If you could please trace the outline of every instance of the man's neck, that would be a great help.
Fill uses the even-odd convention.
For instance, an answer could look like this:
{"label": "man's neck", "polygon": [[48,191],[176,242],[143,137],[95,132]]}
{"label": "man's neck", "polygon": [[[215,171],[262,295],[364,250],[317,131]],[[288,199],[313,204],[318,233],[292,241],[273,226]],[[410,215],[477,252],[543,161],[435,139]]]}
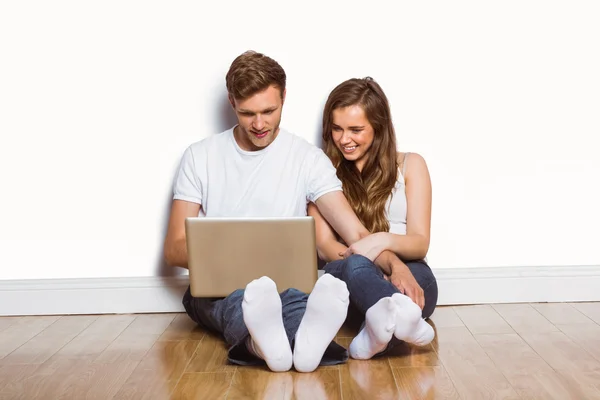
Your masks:
{"label": "man's neck", "polygon": [[233,133],[234,139],[239,148],[245,151],[255,151],[260,150],[250,142],[245,134],[242,133],[242,128],[238,125],[234,128]]}
{"label": "man's neck", "polygon": [[274,138],[272,142],[268,145],[264,147],[258,147],[253,144],[248,138],[247,133],[242,132],[242,129],[240,125],[236,125],[233,130],[234,139],[239,148],[244,151],[253,152],[263,150],[272,145],[279,135],[280,133],[280,128],[278,127],[275,134],[274,133]]}

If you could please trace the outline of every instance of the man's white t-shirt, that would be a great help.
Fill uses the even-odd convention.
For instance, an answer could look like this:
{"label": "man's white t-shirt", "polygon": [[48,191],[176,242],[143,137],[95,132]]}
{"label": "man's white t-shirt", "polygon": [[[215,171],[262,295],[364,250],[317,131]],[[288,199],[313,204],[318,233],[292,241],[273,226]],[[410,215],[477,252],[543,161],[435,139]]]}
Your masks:
{"label": "man's white t-shirt", "polygon": [[341,181],[337,178],[335,169],[329,159],[322,150],[303,139],[281,128],[275,140],[267,147],[258,151],[243,151],[235,140],[232,127],[225,131],[191,144],[184,153],[174,184],[174,199],[178,199],[201,204],[201,214],[209,217],[290,217],[307,215],[307,202],[314,202],[324,194],[342,189]]}

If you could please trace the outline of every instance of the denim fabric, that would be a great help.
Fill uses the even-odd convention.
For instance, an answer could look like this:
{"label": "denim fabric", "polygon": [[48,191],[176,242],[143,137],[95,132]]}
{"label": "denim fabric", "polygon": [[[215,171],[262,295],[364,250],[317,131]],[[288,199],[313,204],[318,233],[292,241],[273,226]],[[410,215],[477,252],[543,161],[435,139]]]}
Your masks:
{"label": "denim fabric", "polygon": [[[324,271],[340,279],[346,283],[350,294],[350,307],[349,314],[357,315],[362,321],[361,330],[364,326],[365,312],[382,298],[391,296],[396,293],[400,293],[399,289],[385,279],[383,271],[367,258],[360,255],[353,255],[347,259],[334,261],[325,265]],[[437,281],[429,266],[423,261],[404,262],[405,263],[424,292],[425,305],[422,311],[422,318],[430,318],[437,304],[438,294]],[[381,356],[400,343],[400,340],[393,337],[387,348],[376,356]]]}
{"label": "denim fabric", "polygon": [[[367,310],[381,299],[400,292],[393,284],[385,279],[382,270],[368,259],[360,255],[353,255],[347,259],[330,262],[324,267],[324,271],[345,282],[349,290],[351,305],[364,317]],[[437,303],[438,293],[437,282],[429,266],[423,260],[405,263],[424,292],[425,304],[422,314],[422,318],[428,318],[433,312]]]}
{"label": "denim fabric", "polygon": [[[248,353],[244,340],[250,335],[243,319],[242,303],[244,294],[243,290],[237,290],[225,298],[197,298],[192,296],[188,287],[182,302],[187,313],[193,321],[207,329],[222,335],[226,342],[231,346],[228,352],[228,358],[230,362],[240,365],[261,365],[265,362]],[[294,288],[286,290],[280,294],[282,305],[283,324],[292,350],[294,347],[294,338],[306,309],[308,295]],[[333,341],[328,347],[319,365],[334,365],[348,361],[348,351]]]}

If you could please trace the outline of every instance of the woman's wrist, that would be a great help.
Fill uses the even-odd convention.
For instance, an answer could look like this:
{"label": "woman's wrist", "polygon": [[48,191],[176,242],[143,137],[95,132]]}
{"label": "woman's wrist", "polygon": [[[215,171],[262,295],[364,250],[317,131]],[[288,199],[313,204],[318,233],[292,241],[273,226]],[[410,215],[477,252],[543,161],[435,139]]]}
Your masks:
{"label": "woman's wrist", "polygon": [[387,232],[380,232],[376,234],[376,235],[380,236],[379,241],[382,247],[382,251],[387,250],[391,252],[394,252],[393,247],[393,235]]}

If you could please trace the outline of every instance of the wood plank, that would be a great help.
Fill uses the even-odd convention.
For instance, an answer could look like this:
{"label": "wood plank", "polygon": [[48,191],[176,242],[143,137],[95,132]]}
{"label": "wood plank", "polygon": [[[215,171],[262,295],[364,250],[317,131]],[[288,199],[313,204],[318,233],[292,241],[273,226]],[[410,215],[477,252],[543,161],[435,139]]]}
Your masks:
{"label": "wood plank", "polygon": [[[339,365],[339,369],[341,382],[342,398],[346,400],[351,399],[355,400],[362,399],[378,399],[399,398],[399,392],[389,363],[387,357],[379,357],[369,360],[358,360],[350,359],[347,363]],[[339,339],[339,344],[347,348],[352,340],[348,338]]]}
{"label": "wood plank", "polygon": [[494,308],[489,305],[474,305],[470,306],[465,306],[455,307],[454,310],[472,334],[491,334],[514,333],[514,331],[510,325],[496,312]]}
{"label": "wood plank", "polygon": [[29,373],[21,375],[11,383],[10,388],[13,393],[19,393],[23,399],[57,399],[59,393],[64,393],[65,388],[64,383],[69,381],[70,377],[78,373],[88,365],[91,361],[84,359],[61,359],[52,357],[42,364],[34,365],[37,368]]}
{"label": "wood plank", "polygon": [[15,399],[22,398],[23,392],[22,382],[34,373],[41,364],[19,364],[15,365],[4,365],[0,366],[0,399]]}
{"label": "wood plank", "polygon": [[230,390],[227,397],[228,400],[265,399],[291,399],[294,392],[294,378],[291,372],[274,373],[267,370],[254,367],[240,367],[235,374]]}
{"label": "wood plank", "polygon": [[570,303],[572,306],[592,320],[596,323],[600,325],[600,302],[585,302],[583,303]]}
{"label": "wood plank", "polygon": [[0,360],[0,364],[39,364],[43,363],[85,329],[99,317],[97,316],[63,316],[36,336],[32,338],[12,353]]}
{"label": "wood plank", "polygon": [[158,341],[141,361],[114,398],[119,400],[134,399],[168,399],[182,375],[187,365],[195,352],[200,341]]}
{"label": "wood plank", "polygon": [[559,324],[594,324],[594,322],[576,309],[576,308],[567,303],[539,303],[530,305],[541,314],[549,321],[556,326]]}
{"label": "wood plank", "polygon": [[55,322],[61,317],[59,316],[38,316],[34,317],[24,317],[14,322],[0,332],[0,358],[3,358],[21,346]]}
{"label": "wood plank", "polygon": [[[496,317],[482,316],[483,322],[470,315],[461,320],[453,307],[440,307],[429,323],[437,329],[435,341],[423,348],[402,344],[386,356],[366,361],[352,360],[340,366],[320,367],[310,375],[295,372],[273,373],[265,367],[238,367],[227,363],[227,346],[220,335],[207,334],[184,314],[76,316],[56,317],[53,322],[44,317],[10,317],[9,322],[0,322],[0,337],[8,340],[14,348],[0,362],[0,398],[46,399],[51,398],[145,399],[198,398],[253,398],[270,397],[287,399],[322,398],[346,399],[363,398],[481,398],[600,399],[600,326],[588,318],[594,315],[597,303],[586,303],[580,313],[578,304],[553,303],[549,304],[494,305],[490,307],[521,334],[471,334],[468,328],[496,330],[501,324]],[[347,348],[354,335],[349,333],[336,341]],[[25,341],[17,336],[21,333],[30,337]],[[29,333],[32,327],[37,333]]]}
{"label": "wood plank", "polygon": [[497,368],[466,327],[458,328],[438,328],[438,353],[443,365],[448,373],[461,397],[471,399],[491,399],[495,398],[510,399],[516,399],[520,398],[504,376]]}
{"label": "wood plank", "polygon": [[394,347],[385,355],[388,359],[389,363],[392,368],[407,367],[414,367],[437,366],[441,364],[438,355],[434,349],[438,345],[436,337],[432,343],[421,347],[412,345],[402,342],[398,345]]}
{"label": "wood plank", "polygon": [[175,317],[175,314],[146,314],[142,315],[138,315],[134,321],[93,361],[97,363],[113,363],[125,359],[135,361],[140,361],[172,322]]}
{"label": "wood plank", "polygon": [[170,324],[158,340],[160,341],[169,340],[201,340],[204,336],[206,331],[200,327],[185,313],[178,313]]}
{"label": "wood plank", "polygon": [[241,367],[237,369],[227,399],[231,400],[254,399],[304,399],[308,400],[317,399],[341,399],[341,391],[339,370],[337,366],[321,367],[311,373],[298,373],[293,371],[280,373],[274,373],[264,369],[253,367]]}
{"label": "wood plank", "polygon": [[554,332],[559,330],[529,304],[497,304],[492,306],[512,327],[517,333],[548,332]]}
{"label": "wood plank", "polygon": [[600,370],[600,362],[592,357],[589,353],[571,340],[563,332],[548,332],[546,333],[535,333],[521,334],[521,336],[551,367],[558,371],[587,372]]}
{"label": "wood plank", "polygon": [[99,356],[136,318],[134,315],[101,315],[82,332],[71,341],[52,356],[53,359],[57,358],[66,360],[83,359],[92,360]]}
{"label": "wood plank", "polygon": [[597,360],[600,361],[600,326],[596,324],[591,325],[589,324],[572,324],[570,325],[557,325],[558,328],[573,341],[583,348]]}
{"label": "wood plank", "polygon": [[60,390],[56,390],[54,398],[83,399],[112,399],[124,384],[140,362],[127,359],[122,359],[117,362],[107,363],[102,363],[88,362],[81,368],[64,377],[60,386]]}
{"label": "wood plank", "polygon": [[427,400],[440,399],[461,399],[449,376],[442,366],[424,366],[422,367],[396,368],[392,368],[399,390],[401,399]]}
{"label": "wood plank", "polygon": [[600,371],[590,371],[588,372],[572,371],[563,370],[559,372],[570,385],[577,388],[584,395],[578,399],[600,399]]}
{"label": "wood plank", "polygon": [[[341,378],[339,366],[328,366],[324,367],[319,367],[315,372],[309,373],[301,373],[293,372],[292,374],[294,381],[294,395],[291,399],[302,400],[333,400],[342,399],[342,391]],[[238,374],[243,370],[240,368],[237,371]]]}
{"label": "wood plank", "polygon": [[1,331],[16,323],[17,323],[23,318],[21,317],[16,317],[10,316],[8,317],[0,317],[0,331]]}
{"label": "wood plank", "polygon": [[438,306],[434,311],[433,315],[428,319],[434,323],[431,325],[437,328],[444,327],[460,327],[465,326],[463,322],[459,317],[455,310],[455,307],[447,306]]}
{"label": "wood plank", "polygon": [[386,358],[379,358],[366,361],[350,359],[347,363],[340,366],[340,373],[343,399],[376,399],[399,398],[399,391],[397,386],[390,366]]}
{"label": "wood plank", "polygon": [[226,399],[232,380],[234,372],[220,372],[218,373],[184,373],[176,387],[173,396],[174,399],[183,400],[204,400],[209,399],[213,400]]}
{"label": "wood plank", "polygon": [[220,336],[210,333],[206,333],[200,342],[195,353],[187,367],[185,372],[234,372],[237,365],[229,364],[227,357],[229,346]]}
{"label": "wood plank", "polygon": [[97,366],[90,371],[92,361],[100,355],[136,318],[132,315],[101,315],[76,337],[31,373],[13,382],[13,386],[27,399],[44,398],[57,398],[61,395],[68,395],[72,385],[71,382],[78,377],[82,377],[82,382],[88,382],[89,378],[86,374],[96,374]]}
{"label": "wood plank", "polygon": [[521,397],[529,399],[554,399],[558,400],[569,399],[580,399],[585,397],[584,393],[565,379],[555,371],[517,334],[504,334],[500,335],[475,335],[477,341]]}
{"label": "wood plank", "polygon": [[169,325],[174,318],[175,314],[143,314],[137,316],[133,322],[97,357],[82,369],[68,378],[64,383],[64,392],[58,393],[58,397],[65,396],[72,398],[89,398],[108,399],[113,398],[128,379],[140,362]]}

